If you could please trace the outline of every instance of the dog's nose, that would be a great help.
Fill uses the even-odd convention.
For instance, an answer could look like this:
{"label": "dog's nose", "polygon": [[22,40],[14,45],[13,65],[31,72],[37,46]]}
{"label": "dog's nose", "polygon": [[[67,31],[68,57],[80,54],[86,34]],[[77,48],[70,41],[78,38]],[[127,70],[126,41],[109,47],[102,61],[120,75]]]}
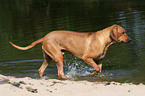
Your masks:
{"label": "dog's nose", "polygon": [[133,39],[129,38],[127,43],[131,42],[132,40]]}

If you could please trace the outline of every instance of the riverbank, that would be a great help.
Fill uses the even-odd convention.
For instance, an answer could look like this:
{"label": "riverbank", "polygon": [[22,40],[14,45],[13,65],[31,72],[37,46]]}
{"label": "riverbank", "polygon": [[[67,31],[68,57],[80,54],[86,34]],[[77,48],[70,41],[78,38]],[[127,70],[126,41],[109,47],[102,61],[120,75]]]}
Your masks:
{"label": "riverbank", "polygon": [[145,93],[145,85],[142,84],[136,85],[128,83],[107,82],[97,82],[79,81],[66,80],[50,79],[47,80],[43,79],[33,79],[28,77],[22,78],[17,78],[9,76],[6,76],[0,75],[0,96],[98,96],[96,95],[103,96],[143,96]]}

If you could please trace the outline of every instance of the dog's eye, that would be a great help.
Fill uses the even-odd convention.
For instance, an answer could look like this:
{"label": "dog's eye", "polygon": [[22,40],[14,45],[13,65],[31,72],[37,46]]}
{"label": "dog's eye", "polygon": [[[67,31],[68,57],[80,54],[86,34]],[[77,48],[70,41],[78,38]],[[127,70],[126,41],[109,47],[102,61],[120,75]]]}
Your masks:
{"label": "dog's eye", "polygon": [[125,32],[121,33],[124,34],[125,34]]}

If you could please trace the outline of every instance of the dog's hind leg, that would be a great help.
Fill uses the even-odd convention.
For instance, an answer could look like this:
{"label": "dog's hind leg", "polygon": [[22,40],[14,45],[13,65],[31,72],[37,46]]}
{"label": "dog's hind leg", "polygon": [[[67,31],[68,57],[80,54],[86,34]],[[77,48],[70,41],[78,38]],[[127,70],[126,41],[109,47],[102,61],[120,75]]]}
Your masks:
{"label": "dog's hind leg", "polygon": [[63,55],[61,51],[60,50],[60,54],[56,56],[55,61],[55,62],[57,66],[58,71],[58,75],[60,78],[67,79],[64,74],[63,69]]}
{"label": "dog's hind leg", "polygon": [[45,70],[48,65],[51,61],[52,60],[50,56],[48,56],[43,50],[43,62],[41,66],[38,71],[39,73],[39,77],[42,77]]}
{"label": "dog's hind leg", "polygon": [[67,79],[64,74],[63,69],[63,55],[61,51],[61,49],[59,49],[55,44],[55,47],[53,42],[53,44],[51,43],[47,44],[49,43],[46,44],[42,46],[44,47],[42,47],[45,52],[53,59],[57,66],[58,71],[58,75],[60,78]]}

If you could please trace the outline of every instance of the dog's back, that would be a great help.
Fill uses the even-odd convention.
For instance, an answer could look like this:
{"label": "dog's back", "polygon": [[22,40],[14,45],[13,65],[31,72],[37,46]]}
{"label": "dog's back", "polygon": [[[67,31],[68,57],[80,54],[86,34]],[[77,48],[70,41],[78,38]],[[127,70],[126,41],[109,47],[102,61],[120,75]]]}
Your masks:
{"label": "dog's back", "polygon": [[73,54],[77,54],[77,57],[81,57],[84,53],[86,49],[88,41],[88,37],[92,34],[88,33],[81,33],[70,31],[55,31],[48,33],[44,38],[44,39],[43,43],[47,42],[51,42],[52,44],[52,41],[54,45],[60,47],[60,49],[64,49],[72,53]]}

